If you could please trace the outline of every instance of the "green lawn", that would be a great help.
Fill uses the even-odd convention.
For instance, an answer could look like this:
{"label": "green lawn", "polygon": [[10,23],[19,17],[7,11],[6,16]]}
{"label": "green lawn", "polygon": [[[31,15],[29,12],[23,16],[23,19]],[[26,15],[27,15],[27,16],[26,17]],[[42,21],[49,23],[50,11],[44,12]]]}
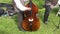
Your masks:
{"label": "green lawn", "polygon": [[[45,9],[44,8],[39,10],[38,14],[39,14],[39,19],[41,24],[39,29],[38,29],[38,31],[34,31],[34,32],[28,32],[27,30],[26,32],[23,32],[18,29],[17,21],[16,20],[17,20],[16,16],[13,16],[13,18],[11,19],[9,17],[5,16],[0,17],[0,34],[60,34],[60,29],[57,29],[56,31],[54,31],[57,28],[54,26],[54,24],[56,25],[58,25],[59,22],[59,19],[60,17],[56,17],[56,10],[53,10],[50,12],[49,18],[48,18],[48,24],[47,25],[43,23],[43,16],[44,16]],[[5,0],[2,0],[0,2],[5,2]],[[6,0],[8,4],[10,2]],[[55,23],[53,24],[53,23]]]}

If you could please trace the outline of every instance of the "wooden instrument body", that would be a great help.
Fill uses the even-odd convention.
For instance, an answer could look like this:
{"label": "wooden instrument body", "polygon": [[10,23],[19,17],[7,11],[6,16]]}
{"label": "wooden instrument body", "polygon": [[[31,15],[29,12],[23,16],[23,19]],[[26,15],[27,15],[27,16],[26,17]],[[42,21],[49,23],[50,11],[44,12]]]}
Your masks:
{"label": "wooden instrument body", "polygon": [[[35,31],[39,29],[40,25],[39,19],[37,18],[36,14],[38,13],[38,9],[37,6],[36,6],[32,3],[31,11],[25,11],[24,13],[26,16],[23,21],[22,24],[23,29],[27,31]],[[30,7],[29,2],[26,6],[26,7]],[[31,13],[31,14],[30,15],[30,13]]]}

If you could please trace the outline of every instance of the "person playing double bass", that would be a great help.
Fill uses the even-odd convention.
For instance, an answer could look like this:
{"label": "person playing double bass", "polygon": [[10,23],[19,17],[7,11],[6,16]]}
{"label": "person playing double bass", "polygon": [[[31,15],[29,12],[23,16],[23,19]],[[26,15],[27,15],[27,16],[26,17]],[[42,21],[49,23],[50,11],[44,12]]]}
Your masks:
{"label": "person playing double bass", "polygon": [[32,9],[27,7],[26,6],[25,8],[24,3],[29,0],[12,0],[13,2],[13,7],[16,12],[18,12],[18,26],[21,31],[25,31],[24,30],[21,26],[21,24],[23,20],[23,13],[25,10],[29,10],[28,11]]}

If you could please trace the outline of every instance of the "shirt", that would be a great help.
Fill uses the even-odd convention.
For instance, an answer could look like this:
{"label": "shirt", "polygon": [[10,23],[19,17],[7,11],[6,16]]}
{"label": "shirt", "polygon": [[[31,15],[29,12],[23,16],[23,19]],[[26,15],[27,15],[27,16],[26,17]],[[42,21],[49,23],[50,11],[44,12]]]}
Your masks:
{"label": "shirt", "polygon": [[24,10],[28,9],[23,5],[25,1],[28,1],[26,0],[14,0],[15,3],[17,8],[23,11]]}
{"label": "shirt", "polygon": [[58,4],[60,5],[60,0],[58,0]]}

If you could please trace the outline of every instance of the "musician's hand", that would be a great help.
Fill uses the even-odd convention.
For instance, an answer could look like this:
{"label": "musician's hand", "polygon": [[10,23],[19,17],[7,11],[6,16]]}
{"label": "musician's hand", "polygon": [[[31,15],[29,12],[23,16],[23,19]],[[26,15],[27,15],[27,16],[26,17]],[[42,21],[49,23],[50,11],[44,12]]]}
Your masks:
{"label": "musician's hand", "polygon": [[30,11],[32,9],[27,7],[26,6],[26,10]]}
{"label": "musician's hand", "polygon": [[28,7],[25,7],[20,10],[22,11],[26,11],[26,10],[30,11],[32,9]]}

